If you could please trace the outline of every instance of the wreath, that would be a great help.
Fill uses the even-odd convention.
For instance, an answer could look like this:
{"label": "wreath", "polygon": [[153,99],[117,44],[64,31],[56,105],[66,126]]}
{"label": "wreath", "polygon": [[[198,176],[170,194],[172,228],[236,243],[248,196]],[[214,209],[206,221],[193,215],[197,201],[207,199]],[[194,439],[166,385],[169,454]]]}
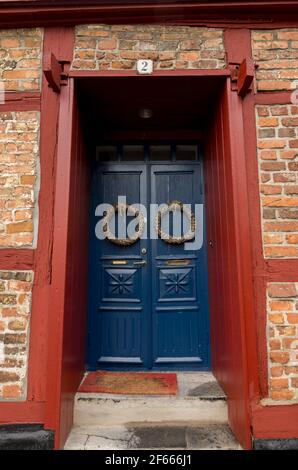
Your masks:
{"label": "wreath", "polygon": [[[124,246],[128,246],[133,244],[139,240],[143,233],[145,225],[145,219],[141,211],[137,208],[132,205],[123,204],[119,204],[112,207],[112,208],[106,211],[106,214],[103,219],[103,231],[106,235],[106,238],[111,242],[117,245]],[[119,212],[121,216],[126,213],[129,208],[130,214],[138,218],[138,228],[133,235],[129,238],[116,238],[110,229],[109,224],[114,215]]]}
{"label": "wreath", "polygon": [[[181,201],[173,200],[159,210],[156,216],[155,221],[155,228],[158,234],[159,238],[163,239],[166,243],[171,244],[175,244],[177,245],[185,243],[185,242],[193,239],[195,234],[196,223],[194,215],[189,208],[185,207]],[[176,211],[178,210],[184,213],[187,217],[189,221],[190,226],[188,230],[183,236],[179,237],[172,237],[161,229],[162,217],[167,214],[171,211]]]}

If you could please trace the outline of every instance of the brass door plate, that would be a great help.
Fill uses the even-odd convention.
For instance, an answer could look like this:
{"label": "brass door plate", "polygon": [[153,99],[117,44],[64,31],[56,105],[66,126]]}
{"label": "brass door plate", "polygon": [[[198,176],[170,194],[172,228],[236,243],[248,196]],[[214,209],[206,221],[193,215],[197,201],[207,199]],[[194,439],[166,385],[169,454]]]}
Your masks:
{"label": "brass door plate", "polygon": [[186,266],[190,264],[191,260],[189,259],[169,259],[171,260],[167,260],[166,263],[169,266]]}

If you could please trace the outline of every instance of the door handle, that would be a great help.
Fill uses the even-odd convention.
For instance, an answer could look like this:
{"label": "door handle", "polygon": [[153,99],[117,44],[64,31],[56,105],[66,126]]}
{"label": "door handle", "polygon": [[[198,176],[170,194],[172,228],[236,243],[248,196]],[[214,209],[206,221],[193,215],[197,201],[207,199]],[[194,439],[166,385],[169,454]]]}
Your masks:
{"label": "door handle", "polygon": [[133,262],[133,265],[143,266],[146,265],[146,261],[144,260],[140,261]]}

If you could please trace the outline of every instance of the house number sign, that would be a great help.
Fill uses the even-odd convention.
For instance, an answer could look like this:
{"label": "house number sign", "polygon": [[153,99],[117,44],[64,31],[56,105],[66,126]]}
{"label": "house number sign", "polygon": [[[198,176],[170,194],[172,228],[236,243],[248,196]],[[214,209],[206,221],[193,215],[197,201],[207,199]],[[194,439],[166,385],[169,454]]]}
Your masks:
{"label": "house number sign", "polygon": [[137,61],[137,70],[139,74],[152,74],[153,70],[153,61],[148,59],[142,59]]}

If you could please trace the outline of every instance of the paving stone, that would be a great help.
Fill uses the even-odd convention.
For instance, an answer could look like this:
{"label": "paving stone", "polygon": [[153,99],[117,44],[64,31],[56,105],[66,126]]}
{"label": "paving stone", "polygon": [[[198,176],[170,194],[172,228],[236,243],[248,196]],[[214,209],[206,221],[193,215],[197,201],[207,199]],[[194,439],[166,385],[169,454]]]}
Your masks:
{"label": "paving stone", "polygon": [[152,426],[142,425],[144,426],[130,427],[127,428],[133,433],[134,439],[129,443],[131,448],[134,446],[138,446],[135,448],[157,448],[161,449],[182,448],[186,448],[186,426],[160,425],[150,425]]}
{"label": "paving stone", "polygon": [[88,437],[88,435],[87,434],[83,434],[72,431],[69,436],[65,444],[64,449],[67,450],[85,450],[85,445],[87,441]]}
{"label": "paving stone", "polygon": [[207,382],[202,384],[196,387],[189,390],[188,392],[188,396],[197,397],[198,397],[203,400],[209,400],[220,399],[225,400],[226,396],[224,392],[217,382],[215,381],[209,381]]}
{"label": "paving stone", "polygon": [[128,440],[124,439],[123,440],[117,439],[110,439],[112,438],[107,436],[101,435],[103,436],[89,436],[85,445],[85,450],[124,450],[128,448]]}
{"label": "paving stone", "polygon": [[210,450],[237,449],[241,449],[240,445],[236,440],[228,425],[217,424],[219,425],[209,425],[194,427],[188,427],[186,433],[187,449],[206,449]]}

